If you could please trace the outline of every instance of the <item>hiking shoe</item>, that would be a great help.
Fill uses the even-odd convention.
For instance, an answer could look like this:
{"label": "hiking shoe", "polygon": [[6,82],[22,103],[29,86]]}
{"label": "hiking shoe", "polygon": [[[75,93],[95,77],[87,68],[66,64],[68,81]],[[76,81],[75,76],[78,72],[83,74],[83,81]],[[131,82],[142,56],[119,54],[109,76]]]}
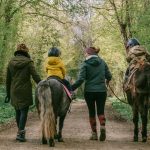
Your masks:
{"label": "hiking shoe", "polygon": [[90,140],[98,140],[97,132],[92,132],[92,136],[91,134]]}
{"label": "hiking shoe", "polygon": [[101,141],[105,141],[106,137],[106,129],[100,129],[100,135],[99,140]]}
{"label": "hiking shoe", "polygon": [[24,142],[26,141],[25,136],[25,130],[20,130],[22,131],[18,131],[16,139],[17,141]]}

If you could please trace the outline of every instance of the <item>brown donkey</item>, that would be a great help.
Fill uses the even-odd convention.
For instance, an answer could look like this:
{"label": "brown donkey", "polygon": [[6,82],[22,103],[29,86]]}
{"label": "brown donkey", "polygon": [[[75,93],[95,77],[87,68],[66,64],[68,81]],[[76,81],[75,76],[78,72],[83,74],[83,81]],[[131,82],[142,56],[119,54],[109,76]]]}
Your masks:
{"label": "brown donkey", "polygon": [[131,105],[133,113],[134,132],[134,136],[133,140],[136,141],[138,141],[138,134],[139,130],[138,127],[139,115],[141,116],[142,124],[142,132],[141,130],[142,138],[142,142],[146,142],[147,140],[147,130],[148,114],[148,110],[150,103],[150,63],[146,62],[142,62],[141,64],[139,61],[134,70],[132,74],[129,78],[130,78],[128,83],[129,83],[128,87],[129,87],[127,91],[126,89],[127,100],[128,98],[128,103]]}

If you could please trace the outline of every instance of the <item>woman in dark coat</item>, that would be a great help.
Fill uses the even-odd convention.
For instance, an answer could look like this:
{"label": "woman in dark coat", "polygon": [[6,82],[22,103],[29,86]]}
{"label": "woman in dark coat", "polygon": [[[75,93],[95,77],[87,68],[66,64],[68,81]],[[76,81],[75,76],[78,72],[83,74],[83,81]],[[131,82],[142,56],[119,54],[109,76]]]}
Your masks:
{"label": "woman in dark coat", "polygon": [[[96,125],[96,113],[95,106],[97,109],[97,115],[101,126],[100,129],[100,135],[99,139],[100,141],[104,141],[106,138],[105,121],[106,121],[104,113],[105,103],[107,95],[107,91],[106,84],[108,84],[112,77],[112,76],[107,65],[104,60],[99,57],[98,55],[99,49],[97,49],[94,47],[90,47],[85,49],[85,55],[86,59],[83,63],[80,70],[78,80],[72,85],[72,89],[74,90],[77,88],[85,81],[84,92],[85,101],[86,101],[88,107],[89,113],[89,119],[92,131],[92,134],[90,138],[92,140],[96,140],[98,139]],[[96,107],[95,105],[96,103]]]}
{"label": "woman in dark coat", "polygon": [[14,56],[10,61],[8,65],[7,72],[6,83],[6,87],[7,95],[6,102],[8,102],[11,98],[11,103],[12,105],[15,109],[16,113],[16,121],[18,129],[16,140],[23,142],[25,141],[25,126],[26,124],[29,107],[29,106],[33,104],[32,92],[31,75],[33,79],[37,84],[40,80],[41,80],[35,69],[33,62],[31,59],[29,54],[28,53],[29,50],[28,49],[25,44],[19,44],[17,48],[17,50],[14,54]]}

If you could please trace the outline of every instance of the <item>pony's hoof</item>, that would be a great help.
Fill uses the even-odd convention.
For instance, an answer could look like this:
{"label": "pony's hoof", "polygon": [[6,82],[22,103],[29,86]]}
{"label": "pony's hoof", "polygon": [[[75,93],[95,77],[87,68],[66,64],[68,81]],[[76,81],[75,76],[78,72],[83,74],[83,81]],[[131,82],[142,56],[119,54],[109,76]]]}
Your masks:
{"label": "pony's hoof", "polygon": [[142,140],[142,142],[147,142],[147,137],[143,137]]}
{"label": "pony's hoof", "polygon": [[47,140],[43,138],[42,139],[42,144],[47,144]]}
{"label": "pony's hoof", "polygon": [[138,137],[136,136],[134,136],[133,140],[134,142],[138,142]]}
{"label": "pony's hoof", "polygon": [[54,147],[55,145],[54,141],[53,143],[49,143],[49,147]]}
{"label": "pony's hoof", "polygon": [[55,143],[53,139],[50,139],[49,142],[49,147],[54,147],[55,145]]}
{"label": "pony's hoof", "polygon": [[55,134],[54,137],[54,139],[58,139],[58,134]]}
{"label": "pony's hoof", "polygon": [[63,138],[58,138],[58,142],[64,142]]}

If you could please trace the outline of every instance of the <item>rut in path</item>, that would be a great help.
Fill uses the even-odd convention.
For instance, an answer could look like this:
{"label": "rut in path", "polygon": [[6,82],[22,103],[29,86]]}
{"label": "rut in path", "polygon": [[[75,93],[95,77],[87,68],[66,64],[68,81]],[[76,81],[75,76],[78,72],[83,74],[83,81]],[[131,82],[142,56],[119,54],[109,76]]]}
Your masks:
{"label": "rut in path", "polygon": [[27,133],[26,137],[28,141],[24,143],[20,143],[16,141],[15,140],[17,130],[16,127],[12,127],[6,130],[0,132],[0,150],[48,150],[52,149],[57,150],[150,150],[150,140],[146,143],[138,142],[136,143],[132,142],[133,130],[133,126],[132,122],[128,122],[124,120],[119,118],[117,113],[111,108],[111,104],[107,102],[106,108],[106,112],[105,110],[107,120],[106,124],[107,132],[107,139],[105,142],[95,141],[91,141],[89,140],[90,132],[90,128],[88,120],[88,114],[86,104],[83,102],[74,102],[76,103],[72,103],[72,106],[71,113],[67,114],[67,115],[64,126],[63,134],[65,142],[64,143],[60,143],[56,142],[56,144],[55,148],[51,148],[46,145],[41,145],[40,138],[41,138],[40,133],[40,122],[37,113],[32,114],[29,118],[27,124],[27,128],[26,126]]}

